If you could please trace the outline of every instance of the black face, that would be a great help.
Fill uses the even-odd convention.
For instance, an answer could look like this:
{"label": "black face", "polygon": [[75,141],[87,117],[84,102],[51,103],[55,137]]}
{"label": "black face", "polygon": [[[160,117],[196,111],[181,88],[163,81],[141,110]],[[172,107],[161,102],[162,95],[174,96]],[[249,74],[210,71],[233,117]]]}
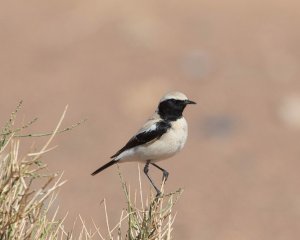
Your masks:
{"label": "black face", "polygon": [[158,113],[162,119],[172,121],[174,121],[182,117],[182,113],[185,108],[187,104],[195,104],[194,102],[187,100],[168,99],[160,103],[158,107]]}

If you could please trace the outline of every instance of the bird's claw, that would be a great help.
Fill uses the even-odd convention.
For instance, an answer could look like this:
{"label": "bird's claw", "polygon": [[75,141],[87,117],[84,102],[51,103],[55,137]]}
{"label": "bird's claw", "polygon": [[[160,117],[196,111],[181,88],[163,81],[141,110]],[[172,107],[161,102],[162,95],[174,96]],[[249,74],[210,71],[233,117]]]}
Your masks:
{"label": "bird's claw", "polygon": [[159,198],[163,197],[163,193],[161,191],[157,191],[157,193],[155,197],[156,199]]}
{"label": "bird's claw", "polygon": [[163,171],[163,174],[162,181],[165,182],[167,181],[169,174],[167,171]]}

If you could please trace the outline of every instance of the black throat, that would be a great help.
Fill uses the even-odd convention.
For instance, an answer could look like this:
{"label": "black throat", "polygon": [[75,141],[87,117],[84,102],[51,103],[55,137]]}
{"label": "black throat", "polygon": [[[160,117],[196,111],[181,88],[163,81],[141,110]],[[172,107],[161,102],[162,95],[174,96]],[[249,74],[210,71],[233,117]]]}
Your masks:
{"label": "black throat", "polygon": [[169,121],[176,121],[176,120],[181,118],[182,116],[183,111],[186,106],[186,104],[184,101],[172,99],[167,99],[159,104],[158,109],[158,113],[160,117],[164,120]]}

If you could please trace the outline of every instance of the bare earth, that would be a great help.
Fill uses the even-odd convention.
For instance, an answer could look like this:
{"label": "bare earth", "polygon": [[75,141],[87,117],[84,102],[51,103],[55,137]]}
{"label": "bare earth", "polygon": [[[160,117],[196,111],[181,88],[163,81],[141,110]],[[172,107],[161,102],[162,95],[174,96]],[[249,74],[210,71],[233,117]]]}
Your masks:
{"label": "bare earth", "polygon": [[[69,210],[69,223],[79,214],[90,223],[91,217],[105,229],[104,215],[100,202],[105,196],[108,204],[111,225],[117,222],[125,201],[115,166],[92,178],[90,173],[108,160],[110,156],[122,146],[153,112],[160,97],[170,90],[181,90],[199,105],[187,108],[185,115],[189,123],[190,134],[185,149],[178,155],[160,164],[171,173],[165,191],[174,191],[182,186],[185,190],[176,208],[178,212],[175,227],[175,239],[235,240],[274,240],[299,239],[300,233],[300,67],[300,27],[299,2],[290,0],[284,1],[210,1],[146,1],[72,0],[38,1],[2,1],[0,11],[0,107],[1,126],[20,99],[24,99],[24,108],[18,119],[27,121],[38,115],[39,121],[32,130],[37,132],[54,128],[66,104],[69,108],[64,127],[86,117],[89,121],[79,128],[56,138],[55,143],[60,147],[49,154],[47,160],[51,171],[64,171],[64,178],[70,180],[62,189],[58,202],[63,213]],[[137,163],[121,165],[121,170],[133,189],[137,188]],[[157,182],[161,181],[161,173],[154,169],[149,169]],[[144,188],[146,192],[150,189],[147,179],[143,177]],[[41,146],[47,139],[36,139],[37,146]]]}

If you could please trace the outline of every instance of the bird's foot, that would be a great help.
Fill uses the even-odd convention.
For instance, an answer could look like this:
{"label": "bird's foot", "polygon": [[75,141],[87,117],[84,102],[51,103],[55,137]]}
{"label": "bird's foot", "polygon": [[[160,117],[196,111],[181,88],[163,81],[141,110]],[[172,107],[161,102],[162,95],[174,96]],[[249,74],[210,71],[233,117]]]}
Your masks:
{"label": "bird's foot", "polygon": [[157,195],[156,193],[155,199],[157,199],[163,197],[163,193],[161,191],[157,190]]}
{"label": "bird's foot", "polygon": [[169,174],[165,169],[163,172],[163,174],[162,181],[165,182],[167,181]]}

